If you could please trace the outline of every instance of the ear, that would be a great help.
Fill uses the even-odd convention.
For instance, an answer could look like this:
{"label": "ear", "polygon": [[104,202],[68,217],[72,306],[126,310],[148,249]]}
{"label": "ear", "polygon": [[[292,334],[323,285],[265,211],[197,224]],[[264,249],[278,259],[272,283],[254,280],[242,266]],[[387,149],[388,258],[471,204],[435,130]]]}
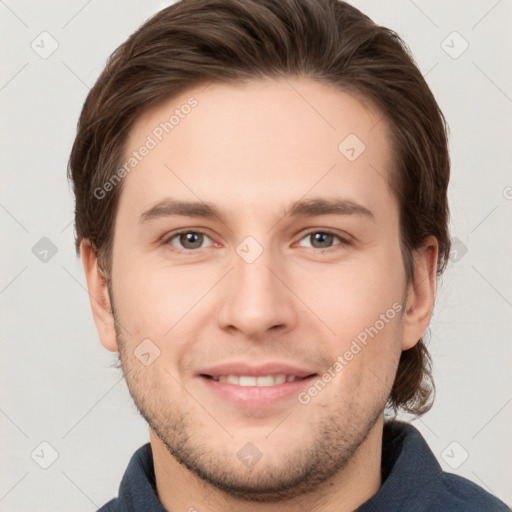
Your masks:
{"label": "ear", "polygon": [[89,240],[85,239],[80,243],[80,253],[86,277],[90,302],[94,320],[100,341],[105,348],[113,352],[118,352],[118,347],[114,322],[106,280],[99,268],[97,260],[97,255]]}
{"label": "ear", "polygon": [[402,350],[407,350],[416,345],[428,326],[430,321],[433,309],[436,289],[438,247],[438,242],[436,238],[432,236],[427,239],[423,246],[415,251],[413,255],[414,259],[414,275],[412,281],[408,286],[405,302],[405,312],[403,318],[403,327]]}

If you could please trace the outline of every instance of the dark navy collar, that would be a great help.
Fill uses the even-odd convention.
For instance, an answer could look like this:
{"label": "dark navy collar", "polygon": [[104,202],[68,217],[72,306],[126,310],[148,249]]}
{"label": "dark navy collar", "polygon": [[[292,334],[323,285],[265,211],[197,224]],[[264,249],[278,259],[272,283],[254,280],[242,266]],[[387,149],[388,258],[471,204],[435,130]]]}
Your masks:
{"label": "dark navy collar", "polygon": [[[388,511],[431,512],[462,511],[466,512],[501,511],[506,512],[510,510],[505,504],[472,482],[456,475],[443,472],[438,462],[419,431],[410,424],[398,421],[389,421],[384,423],[381,467],[382,485],[378,492],[354,512],[379,512]],[[120,484],[118,498],[112,499],[97,512],[167,512],[158,499],[151,446],[149,442],[142,446],[133,454]]]}

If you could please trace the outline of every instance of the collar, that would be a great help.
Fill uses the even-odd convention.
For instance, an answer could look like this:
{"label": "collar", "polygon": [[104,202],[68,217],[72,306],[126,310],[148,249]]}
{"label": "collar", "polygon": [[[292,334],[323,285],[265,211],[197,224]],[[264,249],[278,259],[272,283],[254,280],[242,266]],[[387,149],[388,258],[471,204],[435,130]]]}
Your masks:
{"label": "collar", "polygon": [[[498,510],[508,511],[508,507],[496,498],[471,482],[456,475],[443,472],[437,460],[419,431],[409,423],[394,420],[384,422],[381,465],[382,484],[378,492],[353,512],[381,512],[385,510],[428,511],[463,510],[467,511]],[[120,484],[118,498],[111,500],[97,512],[143,512],[167,512],[158,498],[151,446],[149,442],[142,446],[133,454]]]}

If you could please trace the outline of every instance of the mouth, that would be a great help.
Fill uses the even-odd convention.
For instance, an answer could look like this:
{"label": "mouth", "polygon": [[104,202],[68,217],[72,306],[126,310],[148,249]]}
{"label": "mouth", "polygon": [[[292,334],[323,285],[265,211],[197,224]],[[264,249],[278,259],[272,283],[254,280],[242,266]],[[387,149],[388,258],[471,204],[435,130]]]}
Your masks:
{"label": "mouth", "polygon": [[303,377],[291,374],[263,375],[259,376],[249,375],[220,375],[214,376],[205,374],[201,374],[202,377],[212,380],[216,382],[227,383],[238,386],[245,387],[267,387],[279,385],[286,383],[300,381],[313,377],[313,376],[317,374],[313,374]]}
{"label": "mouth", "polygon": [[226,405],[233,407],[237,410],[268,410],[272,408],[288,406],[297,400],[298,394],[311,384],[318,374],[317,373],[300,376],[293,374],[247,375],[228,374],[218,375],[211,375],[202,373],[198,376],[206,394]]}

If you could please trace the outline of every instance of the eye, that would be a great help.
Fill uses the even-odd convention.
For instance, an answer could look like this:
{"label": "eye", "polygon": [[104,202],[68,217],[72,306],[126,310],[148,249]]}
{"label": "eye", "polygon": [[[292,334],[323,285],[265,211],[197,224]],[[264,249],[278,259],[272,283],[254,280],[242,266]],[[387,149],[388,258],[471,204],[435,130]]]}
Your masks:
{"label": "eye", "polygon": [[[186,251],[192,251],[196,249],[201,249],[205,238],[211,240],[206,234],[201,231],[193,230],[184,230],[175,233],[166,239],[165,243]],[[176,240],[181,245],[177,245],[172,241]]]}
{"label": "eye", "polygon": [[[212,240],[207,234],[199,230],[189,230],[185,229],[174,233],[165,240],[165,244],[167,244],[182,250],[184,252],[188,252],[214,245],[214,242],[206,246],[202,246],[206,239]],[[336,238],[340,243],[334,245],[350,245],[349,241],[342,238],[333,232],[328,230],[318,230],[309,232],[300,241],[309,239],[311,242],[309,247],[320,249],[331,249]]]}
{"label": "eye", "polygon": [[328,230],[315,230],[317,231],[312,231],[305,235],[301,240],[308,239],[311,241],[311,245],[309,247],[320,249],[328,249],[332,247],[333,241],[334,239],[338,239],[341,243],[336,245],[350,245],[350,242],[344,239],[332,232]]}

